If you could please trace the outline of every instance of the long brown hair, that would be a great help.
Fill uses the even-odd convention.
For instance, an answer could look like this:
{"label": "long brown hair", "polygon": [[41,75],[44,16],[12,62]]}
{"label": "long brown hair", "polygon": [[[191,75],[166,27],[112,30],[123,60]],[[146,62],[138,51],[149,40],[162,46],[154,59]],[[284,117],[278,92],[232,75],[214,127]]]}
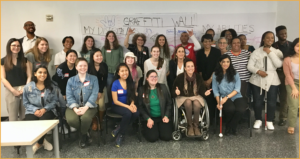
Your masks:
{"label": "long brown hair", "polygon": [[[169,46],[167,41],[167,37],[166,39],[165,35],[161,34],[159,34],[156,38],[154,46],[157,46],[160,50],[160,46],[158,41],[160,37],[164,37],[165,41],[165,43],[163,47],[164,57],[168,59],[170,59],[170,51]],[[161,49],[160,52],[162,52]]]}
{"label": "long brown hair", "polygon": [[17,39],[15,38],[11,38],[8,42],[6,48],[6,53],[7,53],[4,61],[4,65],[5,71],[11,71],[9,70],[13,69],[13,63],[12,54],[13,54],[11,50],[11,45],[12,43],[17,41],[18,43],[19,41],[20,48],[20,52],[19,50],[18,56],[17,58],[21,60],[21,67],[25,72],[26,70],[26,60],[24,56],[23,50],[21,42]]}
{"label": "long brown hair", "polygon": [[[164,59],[159,56],[157,68],[158,71],[161,67],[162,69],[162,67],[164,63]],[[153,46],[151,49],[151,53],[153,49],[154,48],[158,48],[159,50],[159,47],[157,46]]]}
{"label": "long brown hair", "polygon": [[[144,98],[143,99],[145,103],[149,103],[150,102],[149,97],[150,91],[151,89],[149,84],[147,80],[145,80],[145,85],[143,87]],[[162,90],[159,83],[156,84],[157,92],[157,96],[159,97],[163,97],[161,98],[165,97],[162,95]],[[148,78],[151,73],[156,73],[156,75],[158,75],[156,71],[154,70],[149,70],[146,75],[146,78]]]}
{"label": "long brown hair", "polygon": [[114,31],[108,31],[106,34],[105,38],[105,42],[104,47],[106,50],[109,50],[113,48],[110,48],[110,46],[109,42],[107,38],[110,33],[112,33],[113,34],[115,39],[113,43],[113,47],[114,49],[118,49],[120,46],[116,35]]}
{"label": "long brown hair", "polygon": [[31,52],[33,53],[35,60],[35,61],[40,62],[41,62],[40,58],[41,54],[39,52],[38,45],[39,45],[41,41],[43,41],[47,42],[48,46],[48,48],[46,52],[44,54],[44,61],[48,63],[51,61],[50,53],[49,44],[47,39],[42,37],[41,37],[37,38],[37,39],[34,46],[25,53],[27,54]]}

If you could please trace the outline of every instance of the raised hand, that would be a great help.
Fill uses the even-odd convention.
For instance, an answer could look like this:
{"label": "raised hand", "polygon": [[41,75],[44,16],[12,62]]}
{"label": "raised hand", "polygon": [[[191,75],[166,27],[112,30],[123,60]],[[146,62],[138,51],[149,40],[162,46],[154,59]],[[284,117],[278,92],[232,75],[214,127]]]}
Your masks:
{"label": "raised hand", "polygon": [[127,34],[130,35],[136,32],[133,31],[136,29],[133,29],[129,28]]}
{"label": "raised hand", "polygon": [[189,37],[190,37],[195,34],[193,34],[193,28],[191,31],[187,30],[187,31],[189,35]]}

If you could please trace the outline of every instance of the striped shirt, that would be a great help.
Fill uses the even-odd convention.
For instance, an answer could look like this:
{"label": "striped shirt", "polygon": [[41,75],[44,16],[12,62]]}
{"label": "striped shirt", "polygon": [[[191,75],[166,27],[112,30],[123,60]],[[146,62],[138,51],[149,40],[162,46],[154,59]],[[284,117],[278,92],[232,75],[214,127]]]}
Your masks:
{"label": "striped shirt", "polygon": [[250,78],[251,74],[249,70],[247,68],[248,61],[250,57],[250,55],[248,51],[246,50],[241,50],[240,54],[238,55],[233,55],[231,51],[231,50],[225,53],[225,54],[229,55],[231,59],[234,69],[239,73],[241,81],[242,80],[248,82]]}

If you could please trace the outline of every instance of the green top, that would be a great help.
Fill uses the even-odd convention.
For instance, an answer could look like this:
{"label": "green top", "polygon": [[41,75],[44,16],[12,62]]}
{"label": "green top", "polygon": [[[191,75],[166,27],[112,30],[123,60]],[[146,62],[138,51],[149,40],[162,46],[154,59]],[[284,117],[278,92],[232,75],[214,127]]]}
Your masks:
{"label": "green top", "polygon": [[90,59],[91,51],[93,50],[90,50],[86,53],[80,52],[81,56],[81,57],[85,58],[88,62],[89,63],[90,63]]}
{"label": "green top", "polygon": [[150,103],[150,113],[151,117],[161,117],[160,103],[157,95],[157,90],[156,88],[152,90],[151,90],[149,95]]}
{"label": "green top", "polygon": [[123,53],[123,49],[120,45],[119,48],[111,50],[106,50],[103,46],[101,50],[102,51],[103,59],[103,60],[108,66],[108,72],[111,73],[115,73],[116,69],[119,64],[123,62],[124,57]]}

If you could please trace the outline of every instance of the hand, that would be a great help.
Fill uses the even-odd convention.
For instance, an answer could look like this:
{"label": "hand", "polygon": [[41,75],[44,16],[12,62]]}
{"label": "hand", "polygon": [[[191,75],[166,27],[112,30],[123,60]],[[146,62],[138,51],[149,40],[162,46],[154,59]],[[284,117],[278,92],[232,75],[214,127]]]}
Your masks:
{"label": "hand", "polygon": [[189,35],[189,37],[190,37],[195,34],[193,34],[193,28],[191,31],[187,30],[187,31]]}
{"label": "hand", "polygon": [[266,72],[259,70],[258,72],[258,76],[259,75],[264,78],[265,77],[268,75]]}
{"label": "hand", "polygon": [[97,101],[101,98],[102,94],[103,93],[99,93],[98,92]]}
{"label": "hand", "polygon": [[80,112],[80,115],[84,115],[85,113],[89,108],[88,106],[83,106],[85,107],[81,107],[79,108]]}
{"label": "hand", "polygon": [[132,104],[129,106],[132,107],[133,111],[133,113],[137,111],[137,109],[136,105]]}
{"label": "hand", "polygon": [[20,85],[18,88],[18,90],[21,96],[22,93],[23,95],[23,91],[24,87],[22,88]]}
{"label": "hand", "polygon": [[225,104],[228,98],[227,97],[223,97],[225,98],[222,98],[221,102],[220,100],[220,105],[222,105],[223,107],[224,102]]}
{"label": "hand", "polygon": [[164,123],[168,123],[169,121],[168,117],[165,116],[162,120]]}
{"label": "hand", "polygon": [[180,95],[180,92],[177,86],[175,91],[176,95],[180,96],[178,95]]}
{"label": "hand", "polygon": [[41,111],[40,110],[36,110],[34,114],[35,116],[40,117],[41,117]]}
{"label": "hand", "polygon": [[64,100],[66,100],[66,95],[63,96]]}
{"label": "hand", "polygon": [[218,111],[219,110],[220,110],[224,107],[219,105],[221,104],[217,104]]}
{"label": "hand", "polygon": [[298,98],[299,94],[299,91],[297,89],[293,89],[291,94],[292,98],[296,98],[294,99]]}
{"label": "hand", "polygon": [[130,35],[136,32],[133,31],[136,29],[133,29],[129,28],[127,34],[128,35]]}
{"label": "hand", "polygon": [[21,95],[20,91],[18,91],[14,89],[12,92],[15,97],[16,95],[16,97]]}
{"label": "hand", "polygon": [[74,106],[73,110],[79,117],[81,114],[81,110],[75,107]]}
{"label": "hand", "polygon": [[154,124],[153,120],[150,118],[149,118],[147,124],[147,126],[150,130]]}
{"label": "hand", "polygon": [[135,95],[138,96],[138,92],[135,92]]}
{"label": "hand", "polygon": [[271,51],[270,48],[265,46],[264,45],[263,51],[265,51],[268,55]]}
{"label": "hand", "polygon": [[207,96],[211,94],[211,90],[213,89],[210,89],[205,92],[205,96]]}
{"label": "hand", "polygon": [[46,109],[44,108],[42,109],[40,109],[41,116],[43,116],[46,111]]}

